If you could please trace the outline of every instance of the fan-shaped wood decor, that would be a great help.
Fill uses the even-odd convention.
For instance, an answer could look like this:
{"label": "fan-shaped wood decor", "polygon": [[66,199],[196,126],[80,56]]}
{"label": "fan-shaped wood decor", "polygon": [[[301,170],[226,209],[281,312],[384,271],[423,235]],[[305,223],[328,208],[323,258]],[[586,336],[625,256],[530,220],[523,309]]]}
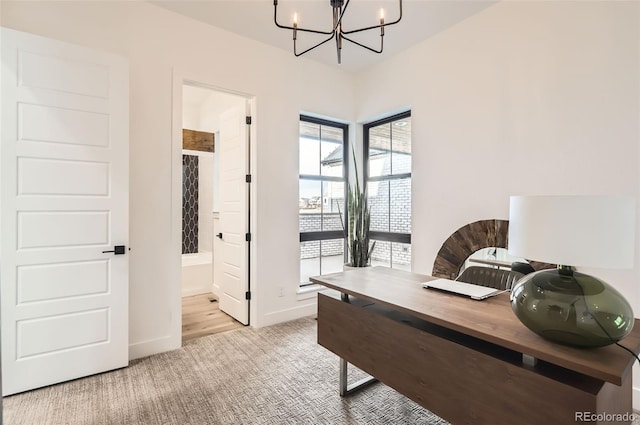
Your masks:
{"label": "fan-shaped wood decor", "polygon": [[[506,248],[508,240],[508,220],[491,219],[478,221],[466,225],[460,228],[449,237],[443,244],[439,251],[433,266],[432,276],[450,279],[455,279],[467,258],[475,252],[481,249],[491,247]],[[555,265],[541,262],[529,261],[534,269],[539,270],[556,267]]]}

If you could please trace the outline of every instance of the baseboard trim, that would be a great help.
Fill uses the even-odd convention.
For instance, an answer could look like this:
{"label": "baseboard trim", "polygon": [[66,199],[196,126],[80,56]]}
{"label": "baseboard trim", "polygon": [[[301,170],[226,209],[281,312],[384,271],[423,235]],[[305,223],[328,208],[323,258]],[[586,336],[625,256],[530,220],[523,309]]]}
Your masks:
{"label": "baseboard trim", "polygon": [[206,294],[210,294],[211,292],[209,288],[205,287],[204,287],[199,288],[187,289],[185,291],[184,287],[182,290],[181,297],[187,297],[197,295]]}
{"label": "baseboard trim", "polygon": [[132,344],[129,345],[129,360],[132,360],[156,354],[181,348],[181,341],[179,337],[177,343],[174,337],[170,336],[166,336],[164,337]]}
{"label": "baseboard trim", "polygon": [[317,314],[317,300],[313,298],[313,302],[306,304],[283,310],[267,313],[256,323],[252,323],[252,327],[264,327],[292,320]]}

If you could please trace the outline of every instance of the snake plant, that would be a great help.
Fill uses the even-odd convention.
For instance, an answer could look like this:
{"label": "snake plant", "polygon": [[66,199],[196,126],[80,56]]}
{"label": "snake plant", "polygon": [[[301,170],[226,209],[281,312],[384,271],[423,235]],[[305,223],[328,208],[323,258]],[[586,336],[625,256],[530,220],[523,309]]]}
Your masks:
{"label": "snake plant", "polygon": [[370,209],[367,202],[367,190],[362,191],[359,182],[359,178],[357,165],[355,161],[355,156],[352,151],[354,160],[355,180],[355,187],[349,185],[347,199],[348,229],[345,228],[341,213],[340,214],[341,224],[348,244],[349,258],[348,266],[355,267],[365,267],[370,265],[371,255],[375,245],[375,241],[369,246],[370,240],[369,236],[370,230]]}

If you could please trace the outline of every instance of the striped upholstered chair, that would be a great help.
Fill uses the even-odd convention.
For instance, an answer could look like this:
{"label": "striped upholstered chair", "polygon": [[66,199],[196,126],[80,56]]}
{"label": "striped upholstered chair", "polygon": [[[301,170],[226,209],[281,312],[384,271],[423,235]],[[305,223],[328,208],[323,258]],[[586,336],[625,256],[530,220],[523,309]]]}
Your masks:
{"label": "striped upholstered chair", "polygon": [[519,279],[525,274],[515,271],[493,268],[476,266],[472,266],[465,269],[455,280],[504,290],[510,290]]}

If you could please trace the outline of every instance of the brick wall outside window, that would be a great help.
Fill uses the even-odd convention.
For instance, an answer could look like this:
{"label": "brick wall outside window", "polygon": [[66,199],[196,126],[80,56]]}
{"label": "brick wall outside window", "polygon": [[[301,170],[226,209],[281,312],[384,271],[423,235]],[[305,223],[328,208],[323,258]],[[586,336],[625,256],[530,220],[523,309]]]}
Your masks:
{"label": "brick wall outside window", "polygon": [[[377,181],[369,181],[368,186],[368,198],[371,211],[371,230],[402,233],[411,233],[411,178],[395,179]],[[393,263],[404,264],[411,264],[411,254],[410,245],[378,241],[373,256],[374,260],[389,262],[392,254]],[[372,157],[371,161],[384,161],[382,166],[381,175],[388,175],[391,171],[390,160],[388,156],[384,159]],[[411,160],[410,155],[396,155],[394,157],[394,166],[407,165]]]}

